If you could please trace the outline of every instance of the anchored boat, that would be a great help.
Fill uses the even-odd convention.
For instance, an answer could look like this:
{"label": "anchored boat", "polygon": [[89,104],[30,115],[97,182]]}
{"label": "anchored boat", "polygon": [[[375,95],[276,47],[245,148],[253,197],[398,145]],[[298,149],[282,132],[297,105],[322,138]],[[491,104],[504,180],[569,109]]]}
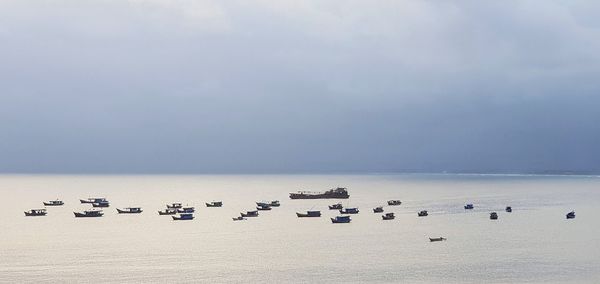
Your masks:
{"label": "anchored boat", "polygon": [[441,237],[437,237],[439,238],[429,238],[430,242],[444,241],[448,239]]}
{"label": "anchored boat", "polygon": [[182,208],[182,203],[173,203],[171,204],[167,204],[166,207],[170,209],[175,209]]}
{"label": "anchored boat", "polygon": [[159,215],[173,215],[177,214],[177,209],[172,208],[168,208],[162,211],[158,211]]}
{"label": "anchored boat", "polygon": [[223,203],[222,201],[213,201],[209,203],[205,203],[206,205],[206,207],[222,207]]}
{"label": "anchored boat", "polygon": [[256,207],[257,210],[265,211],[272,210],[272,207],[269,205],[267,204],[263,204]]}
{"label": "anchored boat", "polygon": [[289,193],[291,199],[346,199],[350,197],[346,188],[337,187],[339,188],[329,190],[324,192],[299,191],[295,193]]}
{"label": "anchored boat", "polygon": [[141,213],[144,211],[139,207],[128,207],[126,208],[120,209],[118,208],[116,209],[119,214],[134,214]]}
{"label": "anchored boat", "polygon": [[100,201],[102,202],[92,203],[93,208],[94,207],[103,207],[101,208],[109,207],[110,205],[108,201]]}
{"label": "anchored boat", "polygon": [[64,205],[64,202],[60,200],[56,199],[58,200],[51,200],[47,202],[43,202],[44,206],[60,206]]}
{"label": "anchored boat", "polygon": [[382,206],[380,206],[373,209],[374,214],[375,213],[382,213],[384,210]]}
{"label": "anchored boat", "polygon": [[569,212],[567,215],[566,213],[566,218],[569,219],[574,219],[575,217],[575,211],[573,211]]}
{"label": "anchored boat", "polygon": [[402,202],[399,200],[391,200],[387,201],[387,204],[391,206],[394,206],[401,205]]}
{"label": "anchored boat", "polygon": [[331,218],[332,223],[349,223],[351,220],[350,216],[336,216],[335,218]]}
{"label": "anchored boat", "polygon": [[245,213],[240,213],[241,215],[241,217],[258,217],[259,214],[258,211],[254,210],[256,211],[248,211]]}
{"label": "anchored boat", "polygon": [[26,211],[24,212],[25,216],[43,216],[47,215],[47,213],[46,209],[32,209],[28,211]]}
{"label": "anchored boat", "polygon": [[382,214],[382,219],[385,220],[391,220],[395,219],[395,217],[394,213],[389,212],[391,213],[387,213],[383,215]]}
{"label": "anchored boat", "polygon": [[506,212],[511,213],[512,211],[512,207],[511,206],[507,206],[505,209]]}
{"label": "anchored boat", "polygon": [[428,212],[427,210],[423,210],[419,212],[418,211],[418,216],[421,217],[428,216]]}
{"label": "anchored boat", "polygon": [[82,212],[74,212],[75,217],[102,217],[104,213],[103,212],[102,210],[86,210]]}
{"label": "anchored boat", "polygon": [[495,212],[491,212],[490,215],[490,219],[493,220],[497,220],[498,218],[498,214]]}
{"label": "anchored boat", "polygon": [[306,211],[306,213],[302,213],[296,212],[297,217],[321,217],[321,212],[319,211]]}
{"label": "anchored boat", "polygon": [[80,202],[83,204],[89,203],[90,204],[94,203],[107,202],[106,198],[89,198],[87,199],[80,199]]}
{"label": "anchored boat", "polygon": [[328,206],[330,210],[339,210],[343,208],[342,204],[340,203],[331,205]]}
{"label": "anchored boat", "polygon": [[471,203],[464,205],[464,209],[467,210],[474,209],[474,208],[473,204],[469,204]]}
{"label": "anchored boat", "polygon": [[176,212],[181,213],[193,213],[195,212],[195,208],[193,207],[182,207],[176,210],[178,211]]}
{"label": "anchored boat", "polygon": [[359,213],[359,209],[357,208],[343,208],[345,209],[341,209],[338,211],[342,214],[357,214]]}
{"label": "anchored boat", "polygon": [[191,213],[183,213],[176,216],[172,216],[173,220],[193,220],[194,218],[193,214]]}

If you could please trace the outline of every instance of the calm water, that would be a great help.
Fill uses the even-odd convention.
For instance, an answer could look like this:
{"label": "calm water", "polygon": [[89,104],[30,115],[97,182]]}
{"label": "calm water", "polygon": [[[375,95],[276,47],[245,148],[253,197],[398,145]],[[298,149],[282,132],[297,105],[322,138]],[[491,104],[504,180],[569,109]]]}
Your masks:
{"label": "calm water", "polygon": [[[600,223],[595,215],[600,207],[600,177],[453,176],[449,175],[306,175],[186,176],[56,176],[0,175],[0,193],[4,201],[0,211],[0,282],[257,282],[277,283],[286,282],[409,282],[413,283],[596,282],[600,281]],[[343,204],[361,209],[350,224],[331,224],[329,218],[337,213],[325,209],[333,200],[289,200],[287,192],[303,189],[321,190],[338,186],[348,186],[352,198]],[[79,203],[78,198],[105,196],[112,202],[103,218],[75,219],[71,211],[89,208]],[[173,222],[169,216],[157,216],[166,203],[180,201],[197,207],[196,220]],[[255,207],[254,201],[280,199],[282,206],[253,219],[234,223],[230,218]],[[41,201],[62,198],[66,206],[49,208],[46,217],[24,217],[23,210],[42,207]],[[372,209],[389,199],[402,199],[403,205],[384,208],[397,214],[396,220],[382,222],[381,215],[372,213]],[[139,215],[117,215],[115,207],[140,206],[146,211]],[[324,214],[322,218],[297,218],[293,212],[319,208]],[[204,202],[223,199],[224,208],[205,208]],[[461,208],[465,202],[473,202],[477,209],[467,212]],[[565,220],[565,212],[576,209],[577,219]],[[488,216],[489,211],[499,211],[499,221],[490,221]],[[416,211],[429,209],[430,217],[417,218]],[[446,242],[429,243],[430,237],[448,237]],[[502,210],[509,204],[515,210],[510,215]]]}

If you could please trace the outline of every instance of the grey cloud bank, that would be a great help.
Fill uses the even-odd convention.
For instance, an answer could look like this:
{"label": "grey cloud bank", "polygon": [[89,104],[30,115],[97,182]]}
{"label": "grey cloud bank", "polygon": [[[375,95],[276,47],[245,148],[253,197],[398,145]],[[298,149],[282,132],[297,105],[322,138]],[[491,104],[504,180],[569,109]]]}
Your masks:
{"label": "grey cloud bank", "polygon": [[600,60],[600,4],[588,1],[121,1],[1,1],[0,12],[0,172],[147,173],[226,173],[436,171],[492,172],[600,172],[599,82]]}

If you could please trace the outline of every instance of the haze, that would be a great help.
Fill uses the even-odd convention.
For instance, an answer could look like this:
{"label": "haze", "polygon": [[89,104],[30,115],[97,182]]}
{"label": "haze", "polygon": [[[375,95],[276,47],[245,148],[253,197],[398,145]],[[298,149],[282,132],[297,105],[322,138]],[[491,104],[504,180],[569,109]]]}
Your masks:
{"label": "haze", "polygon": [[440,171],[479,172],[600,172],[600,72],[600,1],[115,1],[19,1],[0,1],[0,173],[282,173]]}

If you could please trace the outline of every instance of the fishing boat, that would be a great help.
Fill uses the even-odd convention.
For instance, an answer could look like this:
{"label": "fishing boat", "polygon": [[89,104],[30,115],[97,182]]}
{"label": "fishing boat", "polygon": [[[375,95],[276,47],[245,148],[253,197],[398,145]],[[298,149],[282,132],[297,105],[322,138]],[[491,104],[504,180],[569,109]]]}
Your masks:
{"label": "fishing boat", "polygon": [[118,208],[116,209],[119,214],[134,214],[141,213],[144,211],[139,207],[128,207],[126,208],[120,209]]}
{"label": "fishing boat", "polygon": [[158,214],[161,215],[173,215],[177,214],[177,209],[172,208],[168,208],[162,211],[158,211]]}
{"label": "fishing boat", "polygon": [[24,211],[25,216],[43,216],[47,215],[47,213],[46,209],[32,209],[28,211]]}
{"label": "fishing boat", "polygon": [[394,206],[401,205],[402,202],[399,200],[388,200],[387,203],[389,206]]}
{"label": "fishing boat", "polygon": [[498,218],[498,214],[495,212],[491,212],[490,215],[490,219],[493,220],[497,220]]}
{"label": "fishing boat", "polygon": [[180,207],[182,208],[178,208],[177,211],[179,213],[193,213],[195,212],[195,208],[193,207]]}
{"label": "fishing boat", "polygon": [[512,207],[511,206],[507,206],[505,209],[506,212],[511,213],[512,211]]}
{"label": "fishing boat", "polygon": [[339,210],[343,208],[342,204],[340,203],[331,205],[328,206],[330,210]]}
{"label": "fishing boat", "polygon": [[109,207],[110,205],[108,201],[100,201],[102,202],[92,203],[93,208],[94,207]]}
{"label": "fishing boat", "polygon": [[177,209],[182,208],[182,203],[173,203],[171,204],[167,204],[166,207],[170,209]]}
{"label": "fishing boat", "polygon": [[382,206],[378,206],[380,207],[373,208],[373,212],[376,213],[382,213],[384,210]]}
{"label": "fishing boat", "polygon": [[566,213],[566,218],[569,219],[574,219],[575,217],[575,211],[573,211],[569,212],[567,215]]}
{"label": "fishing boat", "polygon": [[271,206],[266,204],[263,204],[256,207],[257,210],[265,211],[272,210],[272,207]]}
{"label": "fishing boat", "polygon": [[223,203],[222,201],[213,201],[209,203],[205,203],[206,205],[206,207],[222,207]]}
{"label": "fishing boat", "polygon": [[474,208],[473,204],[469,204],[471,203],[464,205],[464,209],[467,210],[474,209]]}
{"label": "fishing boat", "polygon": [[321,217],[321,212],[319,211],[306,211],[306,213],[302,213],[296,212],[297,217]]}
{"label": "fishing boat", "polygon": [[390,220],[395,219],[395,217],[394,213],[389,212],[391,213],[387,213],[383,215],[382,214],[382,219],[385,220]]}
{"label": "fishing boat", "polygon": [[331,218],[332,223],[350,223],[351,221],[351,220],[350,216],[336,216],[335,218]]}
{"label": "fishing boat", "polygon": [[102,217],[104,213],[103,212],[102,210],[86,210],[82,212],[73,212],[76,218],[77,217]]}
{"label": "fishing boat", "polygon": [[271,201],[269,205],[272,207],[278,207],[280,206],[280,202],[278,200],[275,200]]}
{"label": "fishing boat", "polygon": [[328,190],[324,192],[299,191],[295,193],[289,193],[290,199],[346,199],[350,197],[346,188],[339,187],[337,188]]}
{"label": "fishing boat", "polygon": [[357,208],[344,208],[339,210],[339,212],[342,214],[357,214],[359,213],[359,209]]}
{"label": "fishing boat", "polygon": [[55,200],[51,200],[47,202],[43,202],[44,206],[60,206],[64,205],[64,202],[62,200],[58,200],[59,199]]}
{"label": "fishing boat", "polygon": [[258,211],[254,210],[256,211],[248,211],[245,213],[240,213],[241,215],[241,217],[258,217],[259,215]]}
{"label": "fishing boat", "polygon": [[87,199],[80,199],[80,202],[83,204],[89,203],[90,204],[94,203],[107,202],[106,198],[89,198]]}
{"label": "fishing boat", "polygon": [[238,217],[234,217],[232,218],[234,222],[235,221],[245,220],[247,219],[241,216]]}
{"label": "fishing boat", "polygon": [[428,216],[428,212],[427,210],[423,210],[419,212],[418,211],[418,216],[421,217]]}
{"label": "fishing boat", "polygon": [[445,241],[448,239],[441,237],[437,237],[439,238],[429,238],[430,242]]}
{"label": "fishing boat", "polygon": [[174,216],[172,216],[173,220],[193,220],[194,218],[193,214],[191,213],[184,213]]}

